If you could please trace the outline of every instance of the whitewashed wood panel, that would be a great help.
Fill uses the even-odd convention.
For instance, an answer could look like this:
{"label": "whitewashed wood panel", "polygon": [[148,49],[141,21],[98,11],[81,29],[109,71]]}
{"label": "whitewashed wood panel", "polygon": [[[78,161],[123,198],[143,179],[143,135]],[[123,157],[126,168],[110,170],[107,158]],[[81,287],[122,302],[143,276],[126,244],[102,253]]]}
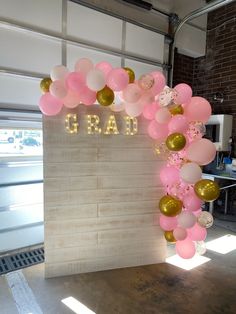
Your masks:
{"label": "whitewashed wood panel", "polygon": [[44,216],[45,216],[45,220],[50,221],[64,220],[66,216],[66,219],[75,219],[86,218],[97,217],[98,215],[98,208],[97,210],[98,205],[96,204],[88,204],[72,205],[68,204],[64,205],[60,204],[61,205],[55,205],[53,204],[52,206],[48,205]]}
{"label": "whitewashed wood panel", "polygon": [[141,188],[146,187],[144,188],[155,187],[160,187],[160,185],[158,175],[155,176],[151,175],[131,175],[129,176],[99,176],[98,179],[98,188],[101,189],[106,189],[113,188],[111,189],[127,188],[125,187],[130,188],[130,187],[135,188]]}
{"label": "whitewashed wood panel", "polygon": [[96,189],[98,185],[96,176],[77,176],[75,177],[61,177],[49,178],[45,178],[44,183],[45,184],[47,185],[47,189],[46,193],[50,191],[58,192],[63,191],[76,191],[85,190]]}
{"label": "whitewashed wood panel", "polygon": [[70,148],[66,147],[62,147],[60,148],[56,147],[52,150],[50,152],[46,150],[47,151],[43,154],[45,155],[45,159],[49,162],[78,162],[76,161],[85,162],[92,162],[97,161],[98,157],[98,149],[96,148],[81,148],[78,146]]}

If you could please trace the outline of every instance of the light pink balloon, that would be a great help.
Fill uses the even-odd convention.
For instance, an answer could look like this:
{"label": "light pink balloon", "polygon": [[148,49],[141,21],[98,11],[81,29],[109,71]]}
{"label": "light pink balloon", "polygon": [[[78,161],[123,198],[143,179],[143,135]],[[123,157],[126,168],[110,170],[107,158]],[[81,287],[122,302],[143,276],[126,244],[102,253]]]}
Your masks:
{"label": "light pink balloon", "polygon": [[161,228],[166,231],[170,231],[176,228],[177,226],[177,218],[175,217],[168,217],[164,215],[160,215],[159,222]]}
{"label": "light pink balloon", "polygon": [[183,200],[183,204],[186,209],[190,211],[198,211],[201,207],[203,203],[203,201],[197,197],[197,195],[193,192],[195,191],[192,191],[190,192],[184,196]]}
{"label": "light pink balloon", "polygon": [[183,228],[191,228],[196,222],[196,217],[192,212],[188,211],[182,211],[178,216],[178,225]]}
{"label": "light pink balloon", "polygon": [[80,93],[86,85],[85,84],[85,77],[83,73],[79,72],[72,72],[68,74],[65,79],[65,83],[68,89],[69,89],[74,92]]}
{"label": "light pink balloon", "polygon": [[44,115],[51,116],[53,116],[59,113],[61,110],[63,106],[63,101],[53,96],[48,92],[46,93],[40,97],[39,103],[39,107],[41,111]]}
{"label": "light pink balloon", "polygon": [[204,123],[207,122],[211,115],[212,111],[210,103],[204,98],[196,96],[194,97],[192,97],[189,103],[185,106],[184,111],[184,115],[187,117],[188,121],[200,121]]}
{"label": "light pink balloon", "polygon": [[193,184],[200,180],[202,176],[202,170],[199,166],[198,164],[191,162],[192,163],[187,163],[182,166],[180,170],[180,176],[182,180],[188,183]]}
{"label": "light pink balloon", "polygon": [[149,123],[148,128],[148,133],[151,138],[158,140],[164,140],[168,135],[168,129],[167,125],[158,123],[154,120],[153,120]]}
{"label": "light pink balloon", "polygon": [[186,151],[186,158],[200,165],[206,165],[210,163],[210,162],[214,160],[216,153],[216,147],[210,140],[203,138],[202,139],[195,141],[191,143],[190,144]]}
{"label": "light pink balloon", "polygon": [[107,62],[100,62],[96,64],[95,68],[101,70],[104,74],[106,81],[108,76],[108,75],[113,68],[111,64]]}
{"label": "light pink balloon", "polygon": [[188,234],[188,236],[191,240],[196,241],[203,241],[205,240],[207,235],[207,231],[206,228],[201,227],[197,222],[193,227],[187,230]]}
{"label": "light pink balloon", "polygon": [[65,97],[67,93],[67,90],[63,82],[59,80],[57,80],[53,81],[50,85],[49,90],[51,94],[52,95],[57,98],[61,99]]}
{"label": "light pink balloon", "polygon": [[174,238],[177,240],[183,241],[182,240],[186,239],[187,235],[187,233],[186,229],[185,229],[181,227],[176,227],[173,231]]}
{"label": "light pink balloon", "polygon": [[143,106],[139,103],[138,102],[136,103],[125,103],[125,110],[127,114],[128,115],[132,117],[136,117],[140,115],[141,114],[143,110]]}
{"label": "light pink balloon", "polygon": [[165,166],[161,168],[160,173],[160,177],[161,183],[165,186],[169,185],[169,186],[173,185],[178,182],[180,178],[179,175],[179,171],[176,167],[172,166]]}
{"label": "light pink balloon", "polygon": [[104,88],[106,84],[104,73],[101,70],[97,69],[92,69],[87,73],[86,80],[86,84],[89,89],[94,91],[98,91]]}
{"label": "light pink balloon", "polygon": [[189,124],[185,116],[181,115],[176,115],[172,117],[168,125],[168,126],[170,133],[174,133],[176,132],[181,133],[185,133],[187,131]]}
{"label": "light pink balloon", "polygon": [[184,83],[182,83],[177,85],[173,88],[177,91],[177,98],[176,100],[178,104],[181,104],[190,102],[192,95],[192,88],[188,85]]}
{"label": "light pink balloon", "polygon": [[164,108],[161,108],[156,112],[155,117],[156,121],[161,124],[164,124],[169,122],[171,118],[171,114],[169,110],[167,108],[163,107]]}
{"label": "light pink balloon", "polygon": [[165,86],[166,85],[166,81],[165,77],[162,72],[158,71],[153,71],[155,72],[151,72],[152,77],[153,75],[154,80],[154,84],[151,89],[151,91],[154,96],[158,94]]}
{"label": "light pink balloon", "polygon": [[150,120],[154,120],[155,116],[156,113],[159,108],[159,106],[157,102],[153,102],[153,103],[145,105],[143,109],[143,115],[146,119]]}
{"label": "light pink balloon", "polygon": [[193,257],[194,256],[196,251],[194,242],[192,241],[188,238],[184,239],[186,240],[178,241],[176,243],[176,253],[181,257],[185,259],[189,259]]}
{"label": "light pink balloon", "polygon": [[80,98],[78,94],[70,90],[69,90],[66,96],[63,100],[65,107],[70,108],[74,108],[78,106],[80,102]]}
{"label": "light pink balloon", "polygon": [[61,65],[58,65],[53,67],[50,73],[50,78],[51,76],[52,81],[59,80],[65,81],[64,80],[65,78],[69,72],[69,71],[65,66]]}
{"label": "light pink balloon", "polygon": [[142,90],[134,83],[130,83],[132,84],[128,84],[126,88],[124,90],[122,95],[124,100],[129,103],[134,103],[140,100],[140,99],[142,95]]}
{"label": "light pink balloon", "polygon": [[94,104],[96,100],[96,92],[91,90],[88,87],[84,87],[84,88],[81,92],[79,96],[80,102],[88,106]]}
{"label": "light pink balloon", "polygon": [[75,71],[77,72],[81,72],[85,75],[91,70],[94,68],[93,62],[90,59],[86,58],[82,58],[78,60],[77,61],[75,65]]}
{"label": "light pink balloon", "polygon": [[129,82],[129,78],[128,74],[124,69],[120,68],[115,68],[110,71],[107,78],[107,85],[114,91],[120,91],[124,89],[128,84]]}
{"label": "light pink balloon", "polygon": [[154,97],[151,92],[146,92],[142,94],[140,99],[139,102],[144,106],[148,104],[150,104],[154,102]]}

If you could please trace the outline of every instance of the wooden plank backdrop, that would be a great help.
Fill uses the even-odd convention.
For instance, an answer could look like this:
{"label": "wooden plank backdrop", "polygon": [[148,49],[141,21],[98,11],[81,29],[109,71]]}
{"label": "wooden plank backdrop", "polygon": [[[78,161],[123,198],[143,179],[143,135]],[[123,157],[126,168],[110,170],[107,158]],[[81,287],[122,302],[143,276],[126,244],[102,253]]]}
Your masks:
{"label": "wooden plank backdrop", "polygon": [[[158,224],[158,202],[162,193],[158,174],[162,163],[154,153],[154,142],[146,135],[147,123],[142,117],[138,117],[138,133],[133,136],[122,135],[125,125],[122,113],[114,113],[120,133],[119,135],[88,135],[86,125],[86,114],[94,114],[99,115],[102,127],[109,115],[113,114],[109,108],[94,105],[89,107],[81,106],[75,109],[64,109],[60,115],[53,117],[44,117],[43,127],[44,135],[44,205],[45,221],[45,276],[50,277],[117,268],[163,262],[166,254],[166,244],[161,230]],[[79,132],[75,134],[65,133],[65,117],[67,113],[77,113],[79,117]]]}

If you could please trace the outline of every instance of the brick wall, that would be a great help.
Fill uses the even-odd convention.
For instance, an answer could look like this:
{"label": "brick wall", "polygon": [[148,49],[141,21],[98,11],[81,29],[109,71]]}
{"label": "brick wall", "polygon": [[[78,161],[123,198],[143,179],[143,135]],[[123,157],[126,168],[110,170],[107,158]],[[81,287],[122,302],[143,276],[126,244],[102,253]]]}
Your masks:
{"label": "brick wall", "polygon": [[[215,114],[219,113],[234,114],[233,133],[234,139],[236,136],[236,3],[232,3],[215,11],[208,14],[207,41],[206,56],[194,59],[176,53],[174,72],[174,84],[181,82],[189,83],[193,88],[194,95],[202,96],[209,100]],[[224,99],[223,103],[214,99],[214,94],[218,92],[223,94]]]}

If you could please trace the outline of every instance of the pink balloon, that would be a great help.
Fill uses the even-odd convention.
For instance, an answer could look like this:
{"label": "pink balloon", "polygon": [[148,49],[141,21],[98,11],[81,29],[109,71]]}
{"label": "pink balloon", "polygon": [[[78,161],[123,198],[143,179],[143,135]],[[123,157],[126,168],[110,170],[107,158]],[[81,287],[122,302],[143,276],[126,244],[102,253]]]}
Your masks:
{"label": "pink balloon", "polygon": [[200,165],[206,165],[210,163],[210,162],[214,160],[216,153],[216,147],[210,140],[203,138],[202,139],[195,141],[191,143],[190,144],[186,151],[186,158]]}
{"label": "pink balloon", "polygon": [[75,65],[75,71],[77,72],[81,72],[85,75],[91,70],[94,68],[93,62],[90,59],[86,58],[82,58],[78,60]]}
{"label": "pink balloon", "polygon": [[143,110],[143,106],[139,103],[138,102],[136,103],[125,103],[125,110],[127,114],[128,115],[132,117],[136,117],[140,115],[141,114]]}
{"label": "pink balloon", "polygon": [[167,125],[157,123],[155,120],[153,120],[149,123],[148,128],[148,133],[151,138],[158,140],[164,140],[168,135],[168,129]]}
{"label": "pink balloon", "polygon": [[152,93],[148,92],[144,92],[146,93],[143,93],[139,101],[143,106],[148,105],[146,104],[150,104],[154,102],[154,95],[153,97]]}
{"label": "pink balloon", "polygon": [[152,77],[153,75],[154,80],[154,84],[151,89],[151,91],[154,96],[158,94],[165,86],[166,84],[166,80],[164,74],[159,71],[153,71],[155,72],[151,72]]}
{"label": "pink balloon", "polygon": [[80,102],[88,106],[94,104],[96,100],[96,92],[95,92],[91,90],[87,87],[84,87],[84,88],[81,92],[79,96]]}
{"label": "pink balloon", "polygon": [[150,120],[154,120],[155,116],[156,113],[159,108],[159,106],[157,102],[153,102],[153,103],[145,105],[143,109],[143,115],[146,119]]}
{"label": "pink balloon", "polygon": [[164,108],[160,108],[157,112],[156,111],[155,118],[158,123],[164,124],[169,122],[171,118],[171,114],[169,110],[167,109],[169,108],[162,107]]}
{"label": "pink balloon", "polygon": [[202,177],[202,170],[198,164],[190,162],[183,165],[180,170],[180,176],[182,180],[188,183],[193,184],[200,180]]}
{"label": "pink balloon", "polygon": [[196,251],[195,246],[193,241],[192,241],[188,238],[184,239],[186,240],[178,241],[176,243],[176,253],[181,257],[185,259],[189,259],[193,257],[194,256]]}
{"label": "pink balloon", "polygon": [[100,62],[96,64],[95,68],[101,70],[103,72],[106,79],[107,80],[108,75],[112,69],[112,65],[110,63],[106,62]]}
{"label": "pink balloon", "polygon": [[185,229],[181,227],[178,227],[173,230],[173,234],[175,239],[178,240],[182,241],[182,240],[186,239],[187,235],[187,233],[186,229]]}
{"label": "pink balloon", "polygon": [[192,95],[192,90],[190,86],[184,83],[182,83],[177,85],[173,88],[177,91],[177,98],[176,100],[178,104],[188,103],[191,99]]}
{"label": "pink balloon", "polygon": [[168,217],[164,215],[160,215],[159,222],[161,228],[166,231],[170,231],[176,228],[177,226],[177,218],[175,217]]}
{"label": "pink balloon", "polygon": [[109,72],[107,79],[107,85],[114,91],[120,91],[124,89],[128,84],[129,82],[129,78],[128,74],[124,69],[120,68],[115,68]]}
{"label": "pink balloon", "polygon": [[40,97],[39,103],[39,107],[41,111],[44,115],[51,116],[53,116],[59,113],[61,110],[63,106],[63,101],[53,96],[48,92],[46,93]]}
{"label": "pink balloon", "polygon": [[184,115],[187,117],[188,121],[200,121],[204,123],[207,122],[211,115],[212,111],[210,103],[205,99],[201,97],[195,96],[196,97],[192,97],[189,103],[185,106],[184,111]]}
{"label": "pink balloon", "polygon": [[187,131],[188,127],[188,122],[185,116],[181,115],[176,115],[172,117],[168,125],[168,126],[170,133],[176,133],[174,132],[185,133]]}
{"label": "pink balloon", "polygon": [[74,92],[70,90],[69,90],[66,96],[63,100],[65,107],[70,108],[74,108],[78,106],[80,102],[80,97]]}
{"label": "pink balloon", "polygon": [[173,185],[178,182],[180,178],[179,175],[179,171],[176,167],[172,166],[165,166],[161,168],[160,173],[160,177],[161,183],[165,186],[169,185],[169,186]]}
{"label": "pink balloon", "polygon": [[188,234],[188,236],[191,240],[196,241],[204,241],[206,239],[207,233],[206,228],[201,227],[197,222],[193,227],[187,230]]}
{"label": "pink balloon", "polygon": [[178,216],[178,225],[183,228],[191,228],[196,222],[196,217],[192,212],[188,211],[182,211]]}
{"label": "pink balloon", "polygon": [[71,72],[66,76],[65,81],[67,88],[71,90],[72,91],[79,93],[83,90],[86,85],[85,84],[85,77],[83,73],[79,72]]}
{"label": "pink balloon", "polygon": [[203,203],[203,201],[197,197],[197,195],[192,191],[185,195],[183,199],[183,204],[186,209],[192,211],[198,211],[201,207]]}
{"label": "pink balloon", "polygon": [[122,95],[124,100],[129,103],[134,103],[140,100],[140,99],[142,95],[142,90],[134,83],[130,83],[132,84],[128,84],[126,88],[124,90]]}
{"label": "pink balloon", "polygon": [[49,90],[52,96],[53,96],[57,98],[61,99],[65,97],[67,93],[67,90],[63,82],[59,80],[57,80],[53,81],[50,85]]}

